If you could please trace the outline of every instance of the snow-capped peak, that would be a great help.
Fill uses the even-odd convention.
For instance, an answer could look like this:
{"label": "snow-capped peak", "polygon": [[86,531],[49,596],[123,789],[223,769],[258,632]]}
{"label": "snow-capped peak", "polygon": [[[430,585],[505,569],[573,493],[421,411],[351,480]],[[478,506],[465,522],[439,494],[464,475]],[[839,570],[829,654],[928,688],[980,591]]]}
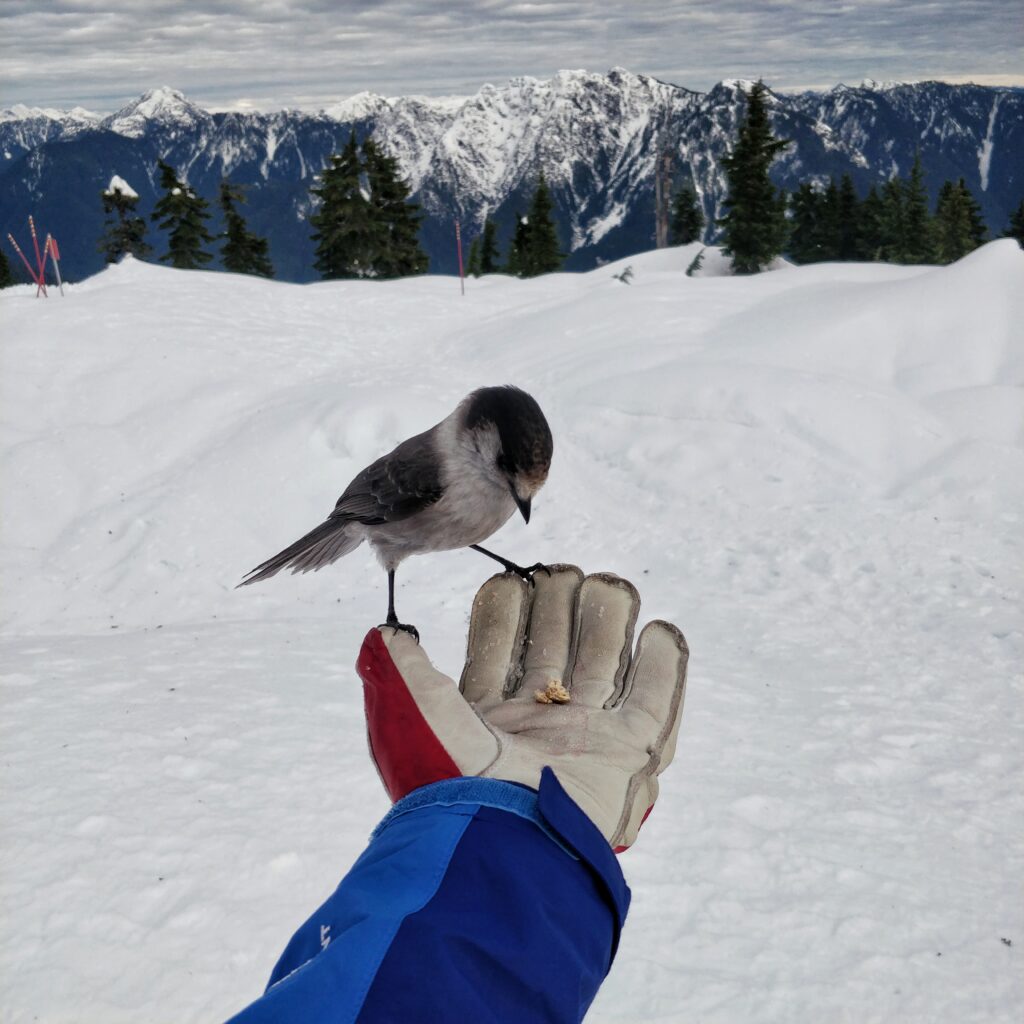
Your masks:
{"label": "snow-capped peak", "polygon": [[390,109],[391,105],[387,99],[377,94],[366,91],[361,91],[324,109],[323,113],[330,119],[345,122],[359,121],[378,116],[384,110]]}
{"label": "snow-capped peak", "polygon": [[754,80],[744,79],[724,79],[718,84],[723,88],[735,91],[738,90],[748,94],[755,84]]}
{"label": "snow-capped peak", "polygon": [[166,86],[147,91],[139,98],[104,120],[103,125],[110,130],[131,137],[137,137],[145,132],[147,124],[158,123],[166,125],[182,125],[191,124],[210,117],[209,113],[191,102],[179,91]]}
{"label": "snow-capped peak", "polygon": [[872,91],[883,92],[887,92],[905,86],[919,84],[915,81],[911,80],[895,81],[891,80],[879,81],[869,78],[865,78],[861,84],[861,88]]}
{"label": "snow-capped peak", "polygon": [[62,123],[97,123],[100,119],[100,115],[87,110],[79,105],[68,111],[52,108],[30,107],[23,104],[16,104],[9,109],[0,110],[0,122],[41,119]]}

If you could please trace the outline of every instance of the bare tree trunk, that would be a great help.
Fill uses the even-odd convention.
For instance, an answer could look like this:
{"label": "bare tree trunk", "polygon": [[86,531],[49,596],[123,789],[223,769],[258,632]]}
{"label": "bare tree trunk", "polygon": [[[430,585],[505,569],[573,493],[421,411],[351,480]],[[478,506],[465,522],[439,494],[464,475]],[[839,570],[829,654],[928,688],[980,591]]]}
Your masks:
{"label": "bare tree trunk", "polygon": [[669,246],[669,232],[672,177],[674,158],[672,151],[664,147],[657,158],[655,187],[656,247],[660,249]]}

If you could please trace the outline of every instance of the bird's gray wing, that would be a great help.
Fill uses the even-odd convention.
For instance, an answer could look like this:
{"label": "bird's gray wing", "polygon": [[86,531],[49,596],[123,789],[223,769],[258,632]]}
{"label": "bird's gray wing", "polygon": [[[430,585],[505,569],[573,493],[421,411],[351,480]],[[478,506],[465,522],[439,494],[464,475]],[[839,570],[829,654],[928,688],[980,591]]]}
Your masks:
{"label": "bird's gray wing", "polygon": [[439,500],[443,493],[440,460],[434,442],[436,432],[432,429],[404,441],[390,453],[377,460],[357,475],[338,500],[329,520],[348,520],[370,525],[378,525],[408,518]]}

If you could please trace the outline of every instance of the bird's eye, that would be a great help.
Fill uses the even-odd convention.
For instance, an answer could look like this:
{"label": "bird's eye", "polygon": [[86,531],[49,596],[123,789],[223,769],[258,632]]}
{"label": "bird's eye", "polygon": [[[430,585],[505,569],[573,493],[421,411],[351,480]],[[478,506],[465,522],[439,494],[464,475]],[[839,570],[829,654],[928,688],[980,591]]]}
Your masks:
{"label": "bird's eye", "polygon": [[510,468],[507,460],[503,452],[501,452],[497,455],[496,464],[499,470],[504,473],[508,473]]}

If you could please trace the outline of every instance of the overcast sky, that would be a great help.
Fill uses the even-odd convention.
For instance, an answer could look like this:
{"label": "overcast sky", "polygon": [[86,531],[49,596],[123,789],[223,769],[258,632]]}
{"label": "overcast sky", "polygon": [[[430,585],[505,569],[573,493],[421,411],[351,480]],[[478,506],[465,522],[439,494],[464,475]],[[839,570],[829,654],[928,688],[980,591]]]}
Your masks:
{"label": "overcast sky", "polygon": [[597,4],[562,0],[533,3],[469,0],[354,2],[315,0],[4,0],[0,5],[0,105],[84,106],[100,112],[113,111],[148,88],[168,84],[210,109],[320,108],[363,89],[383,94],[470,94],[486,81],[499,84],[519,74],[546,77],[564,67],[603,72],[616,65],[702,91],[723,78],[762,78],[775,89],[827,88],[840,81],[937,79],[1024,86],[1024,6],[1016,0],[611,0]]}

